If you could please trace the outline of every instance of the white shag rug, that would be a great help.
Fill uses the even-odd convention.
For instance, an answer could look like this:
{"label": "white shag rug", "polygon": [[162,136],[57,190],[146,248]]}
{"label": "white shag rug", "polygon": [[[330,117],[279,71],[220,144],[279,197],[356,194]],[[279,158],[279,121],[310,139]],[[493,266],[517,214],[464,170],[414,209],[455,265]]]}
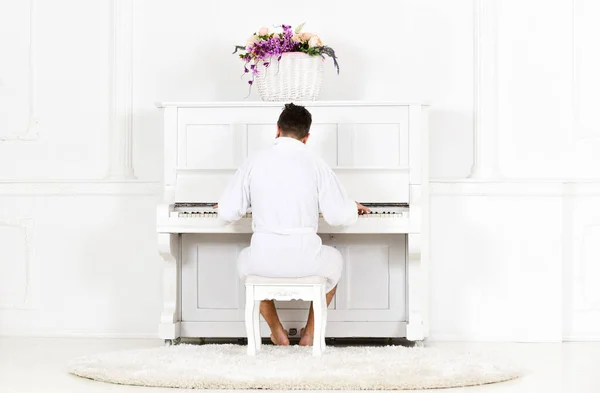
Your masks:
{"label": "white shag rug", "polygon": [[321,358],[311,356],[311,348],[297,346],[279,347],[264,345],[261,352],[255,357],[246,356],[246,346],[228,344],[196,345],[183,344],[176,346],[120,351],[78,358],[69,363],[69,373],[94,380],[120,384],[159,387],[215,389],[335,390],[386,390],[443,388],[479,385],[510,380],[518,377],[519,373],[510,367],[497,365],[482,355],[442,351],[438,349],[395,346],[377,347],[327,347]]}

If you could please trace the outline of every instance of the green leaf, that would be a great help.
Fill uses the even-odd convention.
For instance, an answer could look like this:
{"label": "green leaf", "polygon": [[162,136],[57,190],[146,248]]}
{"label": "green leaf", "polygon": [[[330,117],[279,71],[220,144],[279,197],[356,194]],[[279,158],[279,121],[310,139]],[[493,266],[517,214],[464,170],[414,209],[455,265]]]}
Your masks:
{"label": "green leaf", "polygon": [[303,22],[303,23],[296,27],[295,31],[294,29],[295,34],[299,34],[301,31],[306,22]]}

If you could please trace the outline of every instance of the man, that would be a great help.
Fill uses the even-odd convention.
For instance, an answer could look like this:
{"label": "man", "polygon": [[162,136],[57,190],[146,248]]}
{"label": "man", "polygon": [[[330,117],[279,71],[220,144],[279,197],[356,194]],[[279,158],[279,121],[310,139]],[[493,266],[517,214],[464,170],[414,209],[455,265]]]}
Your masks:
{"label": "man", "polygon": [[[253,233],[250,246],[241,252],[238,261],[239,276],[256,275],[270,277],[290,277],[321,276],[327,278],[327,306],[332,301],[342,270],[342,256],[337,249],[323,245],[317,233],[319,210],[330,225],[350,225],[356,222],[358,215],[371,211],[367,208],[349,198],[336,176],[323,160],[313,154],[305,145],[308,139],[312,118],[307,108],[287,103],[277,122],[277,134],[273,146],[258,153],[255,157],[248,159],[236,173],[218,204],[220,218],[226,221],[236,221],[246,214],[248,207],[252,205]],[[288,335],[281,324],[273,301],[262,301],[259,310],[271,329],[271,340],[278,345],[289,345]],[[300,345],[312,345],[314,330],[314,314],[311,306],[306,326],[301,332]]]}

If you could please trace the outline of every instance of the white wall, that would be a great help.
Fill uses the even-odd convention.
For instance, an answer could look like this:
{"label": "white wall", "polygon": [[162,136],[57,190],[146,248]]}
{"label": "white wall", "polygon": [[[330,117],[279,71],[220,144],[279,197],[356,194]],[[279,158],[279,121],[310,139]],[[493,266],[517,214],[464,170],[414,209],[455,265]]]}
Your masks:
{"label": "white wall", "polygon": [[[340,57],[340,76],[328,61],[322,100],[425,100],[432,103],[431,133],[432,207],[431,338],[451,340],[549,341],[568,339],[600,339],[600,155],[600,121],[594,114],[600,82],[595,40],[600,7],[594,1],[440,0],[304,2],[302,7],[281,2],[262,7],[239,1],[200,2],[191,0],[43,1],[0,2],[0,204],[0,335],[155,336],[160,308],[160,268],[154,225],[161,179],[162,126],[154,101],[196,101],[243,100],[248,85],[240,79],[242,64],[230,52],[260,25],[307,23],[306,29],[318,32]],[[255,91],[247,100],[259,100]]]}

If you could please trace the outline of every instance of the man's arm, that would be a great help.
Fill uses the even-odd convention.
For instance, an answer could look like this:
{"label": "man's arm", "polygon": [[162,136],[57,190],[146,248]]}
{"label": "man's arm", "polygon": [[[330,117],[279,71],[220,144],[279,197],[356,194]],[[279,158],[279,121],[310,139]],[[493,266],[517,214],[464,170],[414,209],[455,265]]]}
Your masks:
{"label": "man's arm", "polygon": [[326,164],[322,163],[319,166],[319,178],[318,182],[319,202],[319,208],[326,222],[332,226],[345,225],[351,225],[355,223],[359,214],[370,212],[370,210],[349,197],[336,175]]}
{"label": "man's arm", "polygon": [[245,215],[251,202],[249,180],[250,162],[248,161],[239,168],[234,177],[229,183],[224,193],[218,203],[218,215],[220,219],[230,222],[237,221]]}

